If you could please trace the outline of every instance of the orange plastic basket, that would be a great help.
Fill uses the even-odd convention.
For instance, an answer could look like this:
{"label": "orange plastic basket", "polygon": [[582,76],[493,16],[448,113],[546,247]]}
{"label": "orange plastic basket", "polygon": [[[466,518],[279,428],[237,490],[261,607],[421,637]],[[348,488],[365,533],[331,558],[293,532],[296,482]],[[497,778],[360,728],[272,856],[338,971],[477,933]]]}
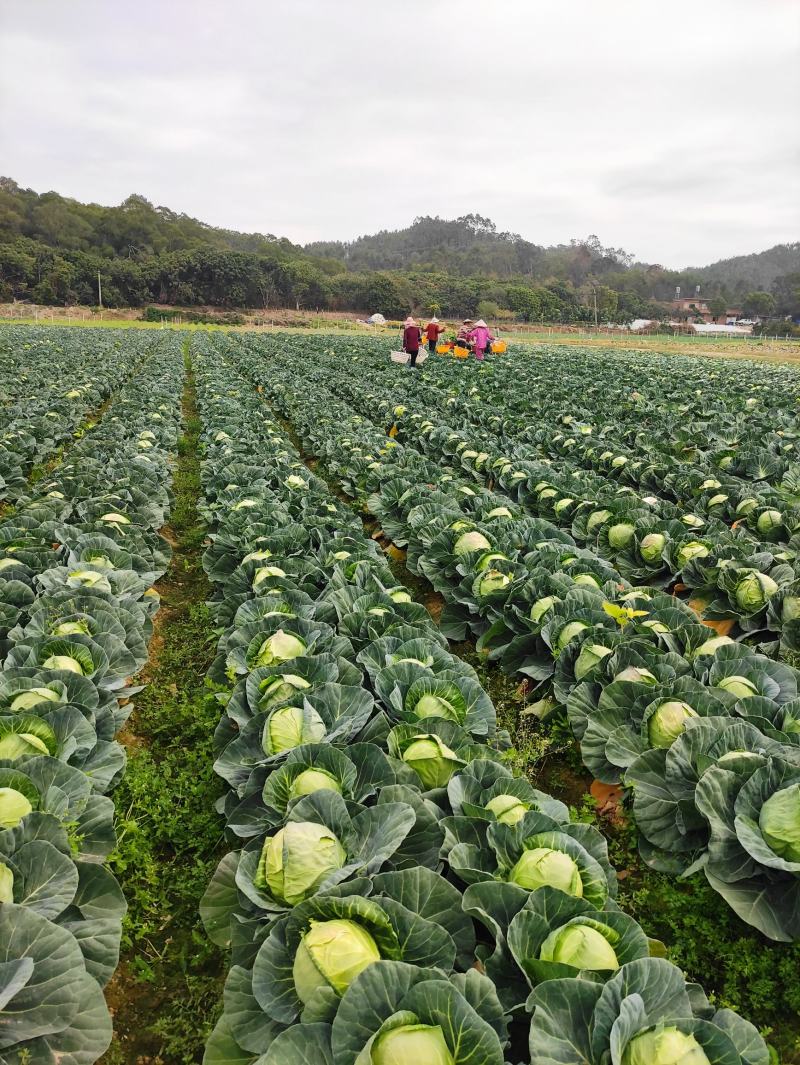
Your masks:
{"label": "orange plastic basket", "polygon": [[453,353],[456,358],[466,358],[469,354],[469,348],[463,347],[456,345],[453,350]]}
{"label": "orange plastic basket", "polygon": [[506,342],[501,340],[502,341],[494,341],[491,345],[491,349],[492,353],[497,354],[505,353],[507,350],[507,346]]}
{"label": "orange plastic basket", "polygon": [[450,350],[450,345],[445,343],[439,343],[436,347],[436,353],[441,355],[448,354]]}

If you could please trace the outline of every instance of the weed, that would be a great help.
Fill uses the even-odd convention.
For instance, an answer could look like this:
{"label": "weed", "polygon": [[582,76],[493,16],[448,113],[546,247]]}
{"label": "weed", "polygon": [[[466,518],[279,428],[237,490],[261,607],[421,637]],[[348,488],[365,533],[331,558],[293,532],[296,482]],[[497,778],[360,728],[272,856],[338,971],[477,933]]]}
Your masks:
{"label": "weed", "polygon": [[218,1013],[224,967],[222,956],[204,934],[198,916],[198,904],[224,849],[221,823],[213,806],[222,789],[213,772],[213,734],[220,708],[203,679],[214,653],[215,637],[204,600],[210,590],[200,563],[205,530],[198,522],[196,506],[200,485],[197,439],[200,425],[195,408],[193,383],[189,365],[184,400],[185,433],[179,442],[170,537],[175,547],[168,572],[158,586],[163,599],[146,673],[147,686],[137,701],[128,729],[129,769],[116,794],[118,844],[111,861],[130,905],[123,929],[123,960],[108,995],[115,1017],[115,1038],[103,1065],[151,1059],[183,1065],[201,1061],[203,1047]]}

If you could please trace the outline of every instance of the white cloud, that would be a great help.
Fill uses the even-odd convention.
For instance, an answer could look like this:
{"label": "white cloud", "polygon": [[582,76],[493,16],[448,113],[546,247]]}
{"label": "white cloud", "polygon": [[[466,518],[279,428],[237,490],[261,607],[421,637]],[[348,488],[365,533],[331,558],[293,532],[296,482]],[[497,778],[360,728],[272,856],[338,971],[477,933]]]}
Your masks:
{"label": "white cloud", "polygon": [[277,233],[301,240],[343,237],[407,224],[416,214],[479,212],[541,244],[594,232],[644,259],[677,266],[759,249],[800,235],[797,104],[800,100],[800,6],[793,0],[673,0],[669,6],[634,0],[338,0],[242,0],[229,4],[200,0],[143,0],[124,5],[95,0],[0,0],[0,129],[4,171],[24,185],[102,202],[117,203],[132,191],[215,224]]}

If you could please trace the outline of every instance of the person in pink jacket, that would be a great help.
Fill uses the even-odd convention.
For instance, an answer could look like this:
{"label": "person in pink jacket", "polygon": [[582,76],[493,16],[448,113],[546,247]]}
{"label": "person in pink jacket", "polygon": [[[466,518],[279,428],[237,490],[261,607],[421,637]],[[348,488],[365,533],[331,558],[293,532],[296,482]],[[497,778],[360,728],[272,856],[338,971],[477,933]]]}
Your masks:
{"label": "person in pink jacket", "polygon": [[470,334],[470,338],[474,344],[475,356],[478,361],[483,361],[487,347],[494,338],[484,320],[480,319],[475,324]]}

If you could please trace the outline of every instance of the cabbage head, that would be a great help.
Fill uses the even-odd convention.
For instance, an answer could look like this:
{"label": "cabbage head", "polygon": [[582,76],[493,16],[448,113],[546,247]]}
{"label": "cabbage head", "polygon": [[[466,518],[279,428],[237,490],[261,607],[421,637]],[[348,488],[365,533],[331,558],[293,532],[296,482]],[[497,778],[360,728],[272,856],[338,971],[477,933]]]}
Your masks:
{"label": "cabbage head", "polygon": [[643,537],[639,546],[639,552],[643,560],[647,563],[652,564],[658,562],[666,544],[666,538],[664,534],[660,533],[650,533]]}
{"label": "cabbage head", "polygon": [[445,787],[454,773],[465,764],[456,753],[446,746],[438,736],[428,735],[413,740],[404,750],[402,756],[403,761],[415,771],[426,790]]}
{"label": "cabbage head", "polygon": [[782,525],[783,521],[783,517],[780,511],[773,509],[769,509],[762,512],[759,516],[756,522],[757,531],[764,536],[769,534]]}
{"label": "cabbage head", "polygon": [[773,793],[763,804],[759,817],[759,826],[765,841],[776,854],[789,862],[800,863],[800,783],[796,783]]}
{"label": "cabbage head", "polygon": [[381,1034],[372,1046],[370,1057],[364,1065],[456,1065],[455,1059],[445,1040],[442,1028],[437,1025],[415,1024],[406,1024],[391,1029]]}
{"label": "cabbage head", "polygon": [[736,586],[735,593],[736,604],[746,613],[755,613],[764,607],[769,599],[779,591],[779,585],[768,575],[755,570],[745,571]]}
{"label": "cabbage head", "polygon": [[33,807],[27,797],[12,787],[0,787],[0,829],[7,829],[14,828],[19,825],[23,818],[33,811]]}
{"label": "cabbage head", "polygon": [[541,960],[565,964],[577,969],[616,971],[620,966],[615,950],[610,940],[620,938],[613,930],[589,918],[579,917],[552,931],[545,940],[540,949],[539,956]]}
{"label": "cabbage head", "polygon": [[738,699],[749,698],[760,695],[759,691],[755,684],[746,677],[738,675],[732,675],[721,679],[716,686],[736,696]]}
{"label": "cabbage head", "polygon": [[685,567],[692,559],[706,557],[710,552],[708,547],[700,541],[687,541],[681,545],[677,552],[676,560],[680,568]]}
{"label": "cabbage head", "polygon": [[635,528],[633,524],[629,523],[618,523],[608,528],[608,541],[611,547],[617,549],[622,549],[628,546],[632,539],[635,533]]}
{"label": "cabbage head", "polygon": [[648,722],[648,738],[654,748],[669,748],[672,744],[683,732],[686,722],[690,718],[699,716],[695,710],[686,702],[678,700],[668,700],[661,704],[651,716]]}
{"label": "cabbage head", "polygon": [[529,615],[531,621],[535,623],[539,623],[546,613],[557,603],[561,601],[558,597],[552,595],[543,597],[538,600],[532,605]]}
{"label": "cabbage head", "polygon": [[371,934],[356,922],[346,919],[333,919],[328,921],[312,922],[308,931],[303,937],[296,953],[293,968],[293,975],[296,992],[303,1003],[308,1003],[318,989],[322,987],[332,987],[340,997],[359,973],[374,962],[380,960],[379,950]]}
{"label": "cabbage head", "polygon": [[558,654],[574,639],[579,636],[581,632],[588,630],[589,626],[587,623],[575,620],[563,626],[558,635],[555,649]]}
{"label": "cabbage head", "polygon": [[255,887],[268,887],[274,897],[290,906],[296,905],[310,896],[325,877],[345,864],[346,852],[332,831],[325,826],[314,822],[290,822],[265,841],[255,879]]}
{"label": "cabbage head", "polygon": [[274,711],[270,717],[265,729],[265,749],[267,753],[278,754],[292,749],[302,744],[319,742],[324,739],[327,729],[324,721],[317,711],[310,707],[306,708],[287,706]]}
{"label": "cabbage head", "polygon": [[529,806],[522,800],[516,796],[505,794],[495,796],[486,803],[485,809],[494,815],[498,822],[511,825],[515,824],[521,820],[529,810]]}
{"label": "cabbage head", "polygon": [[602,644],[586,641],[582,646],[575,664],[574,671],[576,679],[580,681],[604,658],[612,653],[612,649]]}
{"label": "cabbage head", "polygon": [[702,1047],[692,1035],[681,1032],[677,1027],[667,1026],[660,1026],[638,1034],[629,1042],[622,1056],[622,1065],[712,1065]]}
{"label": "cabbage head", "polygon": [[491,545],[487,538],[477,530],[472,530],[461,534],[455,542],[453,549],[453,554],[459,556],[478,551],[487,551],[491,550]]}
{"label": "cabbage head", "polygon": [[509,881],[527,890],[532,891],[547,885],[579,898],[583,896],[583,884],[577,864],[568,854],[548,847],[538,847],[525,851],[511,870],[508,877]]}
{"label": "cabbage head", "polygon": [[303,640],[291,633],[279,629],[261,644],[255,659],[255,666],[267,666],[304,656],[307,648]]}
{"label": "cabbage head", "polygon": [[291,799],[299,798],[313,793],[320,790],[331,790],[341,794],[341,786],[338,780],[330,773],[322,769],[309,768],[301,772],[292,782],[289,793]]}

